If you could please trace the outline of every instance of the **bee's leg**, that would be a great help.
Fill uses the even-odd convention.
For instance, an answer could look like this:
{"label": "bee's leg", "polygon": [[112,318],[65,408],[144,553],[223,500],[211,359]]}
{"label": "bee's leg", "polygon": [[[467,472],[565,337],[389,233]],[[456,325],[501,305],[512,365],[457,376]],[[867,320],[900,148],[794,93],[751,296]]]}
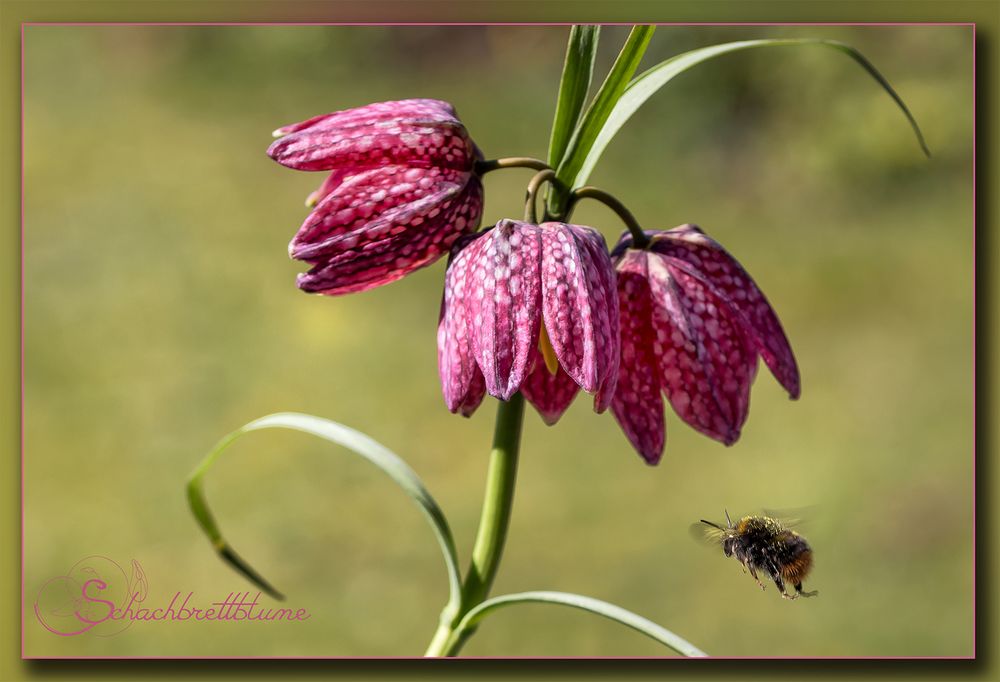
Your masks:
{"label": "bee's leg", "polygon": [[812,597],[818,595],[818,591],[814,590],[809,592],[803,591],[801,582],[794,584],[795,591],[800,595],[804,597]]}
{"label": "bee's leg", "polygon": [[757,574],[755,568],[753,564],[748,562],[744,565],[748,568],[751,575],[757,583],[762,590],[766,590],[766,586],[762,583]]}
{"label": "bee's leg", "polygon": [[797,598],[799,594],[790,594],[786,591],[784,582],[779,573],[778,575],[771,575],[778,589],[781,594],[782,598],[791,600]]}

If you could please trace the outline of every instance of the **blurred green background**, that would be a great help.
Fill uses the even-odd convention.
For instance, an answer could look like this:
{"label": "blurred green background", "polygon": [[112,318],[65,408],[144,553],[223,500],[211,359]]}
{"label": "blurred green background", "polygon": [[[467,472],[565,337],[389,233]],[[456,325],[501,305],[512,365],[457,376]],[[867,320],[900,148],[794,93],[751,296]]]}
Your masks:
{"label": "blurred green background", "polygon": [[[180,590],[207,604],[250,586],[219,561],[195,525],[183,498],[186,475],[221,435],[262,414],[293,409],[336,419],[368,433],[408,459],[447,512],[465,564],[478,519],[494,403],[467,421],[446,411],[437,380],[435,334],[443,271],[441,262],[389,287],[342,298],[310,297],[296,290],[286,247],[321,176],[285,170],[263,156],[272,128],[320,113],[387,99],[434,97],[452,101],[486,156],[545,155],[567,29],[559,27],[32,27],[25,28],[25,397],[25,654],[30,655],[420,655],[435,627],[448,587],[433,537],[409,500],[369,465],[308,436],[265,432],[243,440],[208,476],[208,496],[232,544],[313,618],[300,624],[140,623],[116,638],[54,637],[36,623],[30,607],[40,585],[91,553],[143,564],[157,606]],[[651,99],[610,146],[591,181],[619,196],[649,229],[696,221],[741,260],[776,307],[800,362],[804,396],[791,403],[762,366],[742,440],[730,449],[698,435],[669,412],[667,453],[657,469],[644,466],[609,415],[596,416],[581,398],[555,428],[528,413],[511,534],[494,594],[532,589],[575,591],[617,603],[663,624],[715,655],[972,655],[973,84],[971,27],[660,27],[642,68],[681,51],[719,42],[758,37],[818,37],[842,40],[862,50],[897,88],[923,127],[935,157],[925,160],[894,103],[854,64],[828,49],[787,47],[741,53],[698,66]],[[818,507],[804,533],[816,549],[815,600],[787,602],[757,588],[735,562],[691,542],[686,529],[696,519],[806,504]],[[526,605],[491,616],[463,651],[468,655],[666,655],[666,649],[622,627],[579,612]],[[485,223],[520,214],[526,170],[488,175]],[[584,203],[574,217],[615,239],[620,224],[605,208]],[[597,77],[602,78],[627,30],[605,28]]]}

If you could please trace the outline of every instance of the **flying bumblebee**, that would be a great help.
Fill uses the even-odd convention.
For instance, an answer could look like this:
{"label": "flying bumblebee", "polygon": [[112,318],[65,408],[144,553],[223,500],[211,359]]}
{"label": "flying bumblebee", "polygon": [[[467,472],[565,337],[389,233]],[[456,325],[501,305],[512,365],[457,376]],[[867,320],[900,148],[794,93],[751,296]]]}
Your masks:
{"label": "flying bumblebee", "polygon": [[[818,591],[804,592],[801,584],[812,568],[813,554],[808,542],[795,531],[789,529],[780,521],[770,516],[751,515],[742,517],[734,524],[726,511],[726,527],[703,519],[698,523],[691,526],[692,535],[703,542],[722,547],[726,557],[734,556],[753,577],[762,590],[766,587],[758,577],[758,570],[771,577],[784,599],[794,599],[800,596],[809,597],[817,595]],[[789,594],[785,588],[786,583],[794,586],[795,594]]]}

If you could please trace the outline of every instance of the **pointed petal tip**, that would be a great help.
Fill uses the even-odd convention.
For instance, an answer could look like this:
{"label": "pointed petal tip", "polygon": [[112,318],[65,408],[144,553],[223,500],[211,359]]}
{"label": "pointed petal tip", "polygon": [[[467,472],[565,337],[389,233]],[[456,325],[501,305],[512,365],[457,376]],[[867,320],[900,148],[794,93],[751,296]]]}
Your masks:
{"label": "pointed petal tip", "polygon": [[281,163],[279,160],[280,150],[285,144],[284,140],[279,138],[284,137],[283,135],[271,143],[266,150],[266,155],[277,162]]}
{"label": "pointed petal tip", "polygon": [[477,400],[467,401],[450,410],[454,414],[459,414],[466,419],[471,418],[481,404],[481,397]]}
{"label": "pointed petal tip", "polygon": [[505,388],[497,392],[496,394],[490,393],[499,400],[506,402],[510,400],[522,387],[523,377],[512,375]]}
{"label": "pointed petal tip", "polygon": [[655,452],[641,452],[639,453],[642,459],[647,466],[654,467],[658,465],[662,458],[663,450]]}
{"label": "pointed petal tip", "polygon": [[785,386],[787,392],[790,400],[798,400],[801,395],[801,385],[798,376],[796,376],[793,383],[789,386]]}
{"label": "pointed petal tip", "polygon": [[471,418],[481,404],[481,398],[478,400],[475,399],[463,401],[459,401],[454,404],[451,403],[446,399],[445,403],[447,408],[451,414],[457,414],[465,418]]}

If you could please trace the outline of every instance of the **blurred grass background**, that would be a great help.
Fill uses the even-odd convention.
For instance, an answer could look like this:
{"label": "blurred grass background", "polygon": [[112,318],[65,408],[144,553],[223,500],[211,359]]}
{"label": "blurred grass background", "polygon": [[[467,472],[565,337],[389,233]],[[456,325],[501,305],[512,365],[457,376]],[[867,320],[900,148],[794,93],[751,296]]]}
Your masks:
{"label": "blurred grass background", "polygon": [[[58,638],[36,626],[30,604],[42,583],[91,553],[143,564],[157,605],[181,590],[206,603],[250,587],[218,561],[187,511],[182,487],[195,462],[226,432],[270,411],[298,410],[336,419],[370,434],[408,459],[447,512],[465,564],[478,518],[494,405],[488,401],[470,421],[448,414],[439,393],[434,342],[443,271],[441,262],[383,289],[341,298],[310,297],[296,290],[285,246],[306,213],[302,202],[321,177],[282,169],[263,156],[272,128],[317,114],[386,99],[435,96],[452,102],[487,157],[545,154],[567,29],[558,27],[30,27],[25,29],[25,650],[28,655],[420,655],[446,598],[446,579],[432,536],[409,501],[367,464],[301,434],[261,433],[242,441],[208,476],[208,496],[232,544],[313,618],[302,624],[142,623],[114,638]],[[642,465],[610,416],[595,416],[582,398],[553,429],[529,413],[509,545],[494,593],[556,588],[610,600],[655,620],[715,655],[968,655],[972,653],[972,98],[972,31],[969,27],[660,27],[642,67],[696,46],[756,37],[824,37],[857,46],[881,69],[914,111],[936,156],[926,161],[893,102],[854,64],[828,49],[784,48],[743,53],[696,67],[655,96],[612,143],[591,180],[620,197],[650,229],[696,221],[743,262],[779,312],[803,371],[803,398],[793,404],[762,367],[742,439],[728,449],[695,433],[669,412],[667,452],[659,468]],[[757,589],[736,563],[691,542],[686,527],[696,519],[804,504],[820,508],[804,532],[816,549],[816,569],[808,585],[820,598],[790,603]],[[528,605],[492,616],[463,651],[469,655],[664,655],[665,649],[620,626],[578,612]],[[520,214],[526,170],[488,175],[485,223]],[[585,202],[574,216],[614,239],[621,230],[612,213]],[[608,68],[626,29],[604,29],[598,80]]]}

